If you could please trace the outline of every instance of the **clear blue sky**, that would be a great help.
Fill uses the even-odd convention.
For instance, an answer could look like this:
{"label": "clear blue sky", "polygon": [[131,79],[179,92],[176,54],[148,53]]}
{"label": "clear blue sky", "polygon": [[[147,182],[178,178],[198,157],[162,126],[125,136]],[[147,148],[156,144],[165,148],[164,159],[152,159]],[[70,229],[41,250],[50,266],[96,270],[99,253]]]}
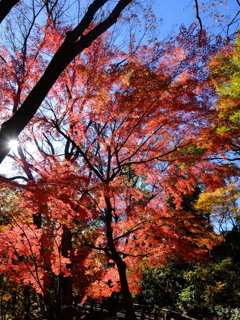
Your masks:
{"label": "clear blue sky", "polygon": [[[172,32],[176,32],[181,24],[190,25],[193,21],[197,22],[194,8],[195,0],[157,0],[153,2],[156,9],[154,9],[156,15],[163,20],[161,25],[160,34],[162,38],[169,36]],[[221,1],[208,0],[210,1],[206,1],[209,5],[205,8],[208,9],[205,13],[200,8],[199,12],[204,26],[214,25],[213,31],[219,34],[219,33],[223,32],[223,27],[219,26],[219,22],[215,21],[213,17],[209,17],[209,13],[213,13],[220,9],[220,14],[224,14],[226,19],[229,16],[228,22],[232,19],[240,9],[240,7],[236,0],[229,0],[229,5],[223,4],[216,8],[211,8],[211,4],[215,3],[215,2],[219,4]],[[240,27],[240,21],[233,26],[232,30],[236,31],[235,30]],[[223,18],[221,18],[225,27],[227,22],[224,23]],[[199,0],[199,5],[203,1]]]}
{"label": "clear blue sky", "polygon": [[156,14],[158,18],[162,19],[162,24],[160,29],[160,33],[163,38],[168,36],[174,32],[177,32],[179,26],[183,23],[188,25],[192,23],[194,16],[192,12],[192,4],[193,4],[191,0],[159,0],[157,5],[157,3],[153,4],[156,8],[155,14]]}

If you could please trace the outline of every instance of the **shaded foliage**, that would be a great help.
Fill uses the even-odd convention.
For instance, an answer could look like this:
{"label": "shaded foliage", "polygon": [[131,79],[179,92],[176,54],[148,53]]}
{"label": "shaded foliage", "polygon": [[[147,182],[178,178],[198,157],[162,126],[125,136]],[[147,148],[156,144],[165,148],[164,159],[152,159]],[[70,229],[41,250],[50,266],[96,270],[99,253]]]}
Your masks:
{"label": "shaded foliage", "polygon": [[157,306],[163,308],[167,308],[185,313],[190,316],[202,319],[228,319],[235,320],[239,318],[240,311],[239,307],[240,301],[239,281],[240,277],[240,260],[239,241],[240,231],[235,229],[224,234],[226,240],[221,244],[213,249],[212,254],[213,258],[211,264],[197,264],[187,263],[179,264],[174,261],[165,266],[154,269],[149,269],[142,279],[142,294],[139,298],[140,302]]}

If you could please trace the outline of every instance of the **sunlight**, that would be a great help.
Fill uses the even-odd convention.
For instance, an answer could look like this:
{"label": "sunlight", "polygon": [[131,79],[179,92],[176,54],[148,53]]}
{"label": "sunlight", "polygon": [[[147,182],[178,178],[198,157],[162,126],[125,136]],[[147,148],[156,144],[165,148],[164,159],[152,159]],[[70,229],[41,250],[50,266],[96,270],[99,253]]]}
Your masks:
{"label": "sunlight", "polygon": [[19,145],[18,140],[14,139],[12,139],[8,142],[8,146],[9,146],[12,152],[17,151],[17,149]]}

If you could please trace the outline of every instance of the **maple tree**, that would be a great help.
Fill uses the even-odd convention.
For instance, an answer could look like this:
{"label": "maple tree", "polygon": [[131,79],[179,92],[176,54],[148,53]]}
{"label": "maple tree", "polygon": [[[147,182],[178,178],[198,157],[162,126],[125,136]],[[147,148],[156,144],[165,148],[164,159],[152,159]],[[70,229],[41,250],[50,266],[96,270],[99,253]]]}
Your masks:
{"label": "maple tree", "polygon": [[[130,4],[131,0],[120,0],[101,20],[94,24],[94,17],[99,10],[109,1],[105,0],[94,0],[89,6],[84,16],[75,28],[65,30],[66,35],[64,40],[54,53],[52,58],[47,67],[44,71],[41,77],[35,84],[32,90],[31,90],[22,104],[7,121],[5,121],[2,125],[0,133],[0,148],[1,152],[0,161],[2,161],[10,150],[7,143],[10,139],[17,138],[19,134],[30,121],[53,85],[60,75],[73,59],[92,44],[97,38],[115,23],[126,6]],[[26,50],[22,50],[23,62],[26,60]],[[24,71],[24,63],[22,67]]]}
{"label": "maple tree", "polygon": [[[210,161],[211,156],[222,152],[222,145],[211,141],[212,127],[216,112],[211,106],[216,95],[208,80],[208,59],[222,45],[222,41],[211,42],[202,30],[199,34],[194,24],[188,29],[182,27],[178,36],[166,42],[140,45],[131,40],[129,47],[119,49],[111,45],[112,35],[109,31],[102,34],[115,19],[130,1],[120,1],[116,16],[112,20],[112,14],[98,24],[92,23],[93,14],[108,1],[93,1],[80,25],[87,19],[83,35],[79,40],[79,26],[73,30],[49,19],[47,26],[39,26],[35,36],[25,35],[24,43],[29,42],[30,51],[15,48],[14,55],[5,47],[1,47],[1,93],[2,97],[1,106],[4,111],[2,133],[10,129],[15,137],[28,123],[17,152],[10,155],[21,173],[11,179],[25,181],[26,185],[21,187],[21,197],[17,200],[19,211],[16,218],[0,234],[1,271],[14,281],[30,286],[43,297],[48,319],[74,319],[73,293],[78,293],[82,302],[90,297],[99,299],[110,296],[115,291],[122,293],[127,311],[126,319],[135,319],[131,294],[139,291],[139,280],[146,266],[154,266],[164,263],[171,254],[178,259],[197,260],[205,259],[208,251],[219,238],[210,232],[207,223],[196,212],[188,211],[183,200],[194,193],[198,184],[206,186],[206,191],[214,191],[234,169],[225,164]],[[32,155],[28,147],[34,143],[36,151]],[[48,73],[52,67],[55,71],[51,80]],[[57,60],[61,52],[62,64]],[[49,65],[48,56],[53,57]],[[39,80],[39,74],[45,74]]]}
{"label": "maple tree", "polygon": [[[115,7],[111,7],[111,1],[107,0],[93,1],[87,9],[83,7],[82,11],[86,12],[81,21],[79,22],[79,15],[80,1],[67,4],[66,1],[57,0],[53,1],[47,0],[31,1],[30,5],[28,1],[10,0],[0,0],[0,23],[8,16],[10,11],[16,6],[21,7],[18,11],[22,13],[18,16],[20,28],[19,33],[22,36],[25,32],[21,54],[15,52],[19,61],[15,61],[19,66],[19,94],[21,91],[21,85],[24,75],[24,65],[27,57],[28,39],[32,34],[32,31],[37,24],[37,18],[41,15],[44,8],[48,18],[53,22],[55,26],[59,23],[59,19],[64,13],[70,9],[74,12],[76,7],[77,15],[70,20],[77,21],[77,27],[72,27],[66,26],[62,42],[52,55],[52,58],[42,71],[41,75],[28,92],[23,101],[18,106],[14,105],[13,114],[5,118],[0,131],[0,162],[2,162],[10,150],[7,142],[11,139],[16,139],[31,120],[51,88],[60,75],[73,59],[93,43],[97,37],[114,25],[125,8],[133,1],[131,0],[119,0]],[[194,8],[196,13],[196,17],[199,22],[201,30],[203,30],[203,25],[199,11],[199,8],[206,12],[206,6],[197,0],[194,0]],[[214,15],[215,19],[222,20],[226,16],[215,12],[216,7],[221,6],[222,2],[216,5],[216,0],[213,0],[208,8],[210,14]],[[237,12],[230,22],[224,21],[228,28],[236,22],[239,12]],[[32,6],[32,21],[26,11]],[[128,18],[129,20],[138,15],[134,14]],[[11,30],[11,26],[7,26],[7,31]],[[12,36],[15,37],[14,33],[12,28]],[[26,22],[27,19],[29,23],[27,27]],[[214,13],[210,12],[214,8]],[[35,61],[38,58],[36,54]],[[28,15],[28,19],[24,18]],[[98,16],[96,20],[94,16]],[[107,5],[110,5],[106,10]]]}
{"label": "maple tree", "polygon": [[204,317],[208,319],[218,318],[231,319],[239,317],[239,287],[238,283],[239,277],[239,239],[240,235],[239,230],[239,208],[237,202],[239,195],[239,185],[231,183],[227,186],[219,188],[212,192],[207,193],[201,192],[199,198],[197,196],[200,190],[196,189],[196,192],[191,197],[187,196],[187,203],[183,206],[191,210],[196,210],[203,213],[203,218],[208,219],[208,214],[214,225],[214,229],[220,226],[218,230],[223,238],[222,242],[211,250],[211,259],[209,264],[201,263],[194,264],[188,261],[179,262],[169,258],[169,263],[160,267],[148,268],[142,278],[142,291],[139,296],[140,302],[145,305],[156,305],[162,308],[183,312],[186,314],[195,318]]}
{"label": "maple tree", "polygon": [[[33,223],[17,223],[9,230],[1,233],[1,256],[5,256],[0,270],[16,281],[30,285],[44,297],[46,305],[51,302],[49,294],[56,278],[62,283],[61,307],[57,318],[73,317],[72,293],[76,290],[84,302],[88,297],[100,299],[104,296],[109,297],[113,291],[121,291],[125,301],[126,319],[135,319],[131,295],[139,291],[139,280],[146,266],[154,266],[164,263],[171,254],[178,259],[197,260],[205,259],[208,251],[219,238],[209,231],[207,223],[197,213],[186,210],[183,205],[183,198],[195,192],[195,184],[205,184],[208,190],[213,190],[224,182],[224,178],[229,175],[229,166],[205,160],[213,153],[208,139],[212,117],[215,112],[210,105],[214,92],[207,82],[207,62],[210,55],[215,53],[220,43],[212,44],[205,40],[201,47],[195,25],[188,30],[183,27],[176,39],[163,43],[156,43],[152,46],[140,46],[129,55],[108,45],[109,34],[99,37],[83,55],[75,58],[56,83],[26,132],[24,139],[35,144],[38,151],[33,156],[24,149],[24,141],[19,153],[11,156],[22,170],[27,184],[18,205],[25,215],[33,219]],[[62,29],[43,28],[46,36],[54,38],[54,42],[38,42],[37,51],[39,46],[43,55],[54,50],[62,40]],[[23,86],[29,86],[34,79],[31,73]],[[26,62],[26,70],[32,68],[31,56]],[[49,312],[56,309],[49,305]],[[42,62],[39,58],[39,69]]]}

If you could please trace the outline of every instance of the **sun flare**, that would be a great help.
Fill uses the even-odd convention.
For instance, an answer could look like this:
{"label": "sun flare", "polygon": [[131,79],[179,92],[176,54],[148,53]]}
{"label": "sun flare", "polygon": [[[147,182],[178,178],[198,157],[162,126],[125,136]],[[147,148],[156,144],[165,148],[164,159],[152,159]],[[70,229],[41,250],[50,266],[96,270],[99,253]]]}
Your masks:
{"label": "sun flare", "polygon": [[18,141],[15,139],[11,139],[8,143],[8,145],[11,150],[12,151],[16,151],[19,145]]}

